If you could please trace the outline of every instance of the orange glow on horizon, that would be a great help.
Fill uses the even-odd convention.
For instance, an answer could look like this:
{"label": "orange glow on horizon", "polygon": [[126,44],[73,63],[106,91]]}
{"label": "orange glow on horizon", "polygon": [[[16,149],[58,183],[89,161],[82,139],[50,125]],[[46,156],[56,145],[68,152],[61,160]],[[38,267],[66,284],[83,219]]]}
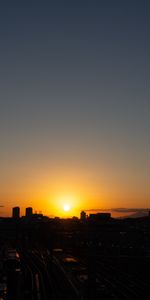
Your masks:
{"label": "orange glow on horizon", "polygon": [[[50,217],[62,217],[66,218],[75,216],[79,217],[82,210],[88,211],[88,212],[100,209],[108,209],[120,207],[132,207],[141,208],[141,198],[138,193],[140,191],[136,190],[136,195],[134,190],[124,190],[124,186],[118,185],[116,188],[115,184],[110,185],[108,190],[108,184],[102,184],[102,182],[94,182],[94,183],[76,175],[64,176],[61,173],[61,176],[54,177],[49,179],[48,177],[44,176],[37,179],[36,182],[24,183],[22,179],[16,189],[16,182],[9,183],[9,191],[5,191],[1,190],[1,205],[5,205],[0,210],[0,216],[11,216],[12,212],[12,207],[19,206],[21,210],[21,215],[25,215],[25,208],[30,206],[33,207],[33,212],[41,212]],[[144,207],[149,207],[149,198],[147,194],[145,194],[145,200]],[[65,203],[69,205],[71,209],[64,210]]]}

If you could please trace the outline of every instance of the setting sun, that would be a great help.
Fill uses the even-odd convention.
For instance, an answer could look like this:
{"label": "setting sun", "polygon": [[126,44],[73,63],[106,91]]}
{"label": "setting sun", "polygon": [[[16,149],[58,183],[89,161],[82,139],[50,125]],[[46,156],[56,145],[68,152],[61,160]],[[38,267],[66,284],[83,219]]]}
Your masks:
{"label": "setting sun", "polygon": [[54,202],[53,201],[54,205],[53,208],[55,212],[55,216],[56,215],[64,217],[68,217],[75,216],[79,215],[79,211],[81,210],[79,204],[79,197],[75,195],[72,194],[74,193],[69,193],[71,194],[67,194],[61,195],[62,194],[57,194],[53,196]]}
{"label": "setting sun", "polygon": [[70,204],[64,204],[63,208],[65,212],[66,212],[70,211],[71,207]]}

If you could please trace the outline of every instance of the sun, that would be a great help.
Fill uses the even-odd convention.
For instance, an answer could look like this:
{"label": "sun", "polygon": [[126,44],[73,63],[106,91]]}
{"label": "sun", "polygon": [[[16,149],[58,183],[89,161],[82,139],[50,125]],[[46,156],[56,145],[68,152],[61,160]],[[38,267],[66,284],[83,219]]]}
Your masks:
{"label": "sun", "polygon": [[71,208],[70,204],[66,203],[63,205],[63,208],[66,213],[67,212],[71,210]]}

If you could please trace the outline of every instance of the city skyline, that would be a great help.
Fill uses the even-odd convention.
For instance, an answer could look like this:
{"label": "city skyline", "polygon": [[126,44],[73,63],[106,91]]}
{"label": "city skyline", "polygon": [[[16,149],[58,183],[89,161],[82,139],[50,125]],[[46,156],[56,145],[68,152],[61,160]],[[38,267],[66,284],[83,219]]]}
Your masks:
{"label": "city skyline", "polygon": [[[150,162],[149,156],[150,146],[149,134],[150,130],[150,91],[149,87],[150,47],[149,35],[150,31],[150,20],[149,16],[150,4],[146,1],[108,1],[83,1],[72,3],[68,1],[44,2],[36,1],[36,5],[27,3],[18,4],[17,1],[3,3],[0,10],[1,18],[0,35],[1,39],[0,74],[1,87],[0,92],[0,135],[1,139],[0,156],[0,192],[1,216],[11,215],[11,207],[16,206],[21,207],[22,211],[27,207],[35,207],[37,211],[41,211],[46,215],[77,215],[83,209],[114,209],[119,207],[132,208],[149,208],[150,193],[149,184]],[[70,206],[70,212],[63,212],[66,204]]]}

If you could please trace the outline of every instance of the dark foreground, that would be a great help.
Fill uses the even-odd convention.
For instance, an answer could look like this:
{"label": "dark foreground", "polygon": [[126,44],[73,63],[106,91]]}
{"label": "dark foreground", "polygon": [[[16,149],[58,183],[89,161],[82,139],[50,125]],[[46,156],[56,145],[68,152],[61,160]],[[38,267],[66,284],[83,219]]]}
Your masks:
{"label": "dark foreground", "polygon": [[81,221],[76,218],[66,220],[58,219],[50,219],[38,216],[30,219],[22,218],[17,220],[11,219],[1,219],[0,222],[0,291],[0,300],[55,300],[64,299],[69,300],[84,299],[93,300],[100,299],[141,300],[150,299],[150,222],[149,217],[136,219],[116,220],[112,219],[108,220],[85,220]]}

